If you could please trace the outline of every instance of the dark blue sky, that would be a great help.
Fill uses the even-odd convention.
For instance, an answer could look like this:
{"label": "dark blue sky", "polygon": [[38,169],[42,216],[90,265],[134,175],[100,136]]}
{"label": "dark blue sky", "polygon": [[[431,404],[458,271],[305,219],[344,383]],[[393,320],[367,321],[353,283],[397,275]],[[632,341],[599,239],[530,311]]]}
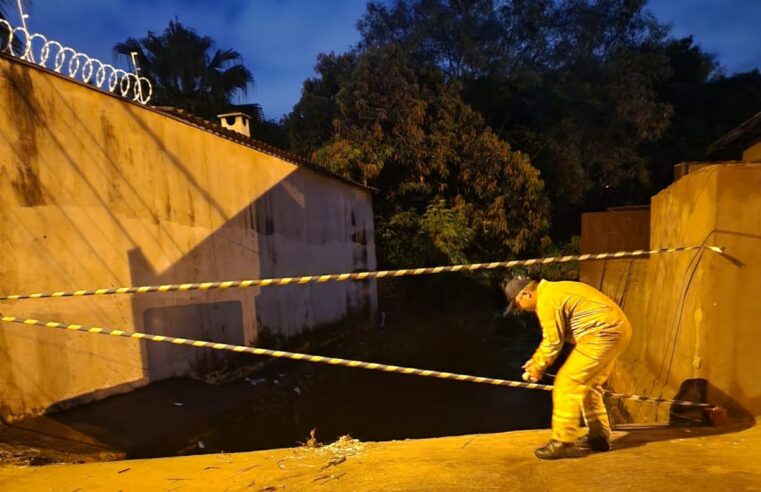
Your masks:
{"label": "dark blue sky", "polygon": [[[168,21],[176,16],[184,23],[215,39],[220,47],[237,49],[256,78],[256,90],[245,99],[262,104],[267,118],[277,118],[289,111],[299,98],[302,82],[312,76],[317,53],[331,51],[342,52],[359,39],[354,25],[364,11],[366,0],[51,0],[34,0],[30,12],[29,26],[31,30],[108,62],[113,60],[111,50],[114,44],[131,36],[140,37],[150,30],[162,32]],[[717,55],[727,74],[761,67],[761,30],[758,26],[761,15],[761,0],[649,0],[649,7],[661,20],[672,24],[674,35],[680,37],[692,34],[704,49]]]}

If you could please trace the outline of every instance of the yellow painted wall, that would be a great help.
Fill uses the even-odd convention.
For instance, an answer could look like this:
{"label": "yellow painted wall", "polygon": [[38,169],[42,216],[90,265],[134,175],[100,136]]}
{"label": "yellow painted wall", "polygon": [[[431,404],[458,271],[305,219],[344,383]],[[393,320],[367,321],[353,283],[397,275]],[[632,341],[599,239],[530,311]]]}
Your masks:
{"label": "yellow painted wall", "polygon": [[[183,121],[112,96],[16,60],[0,57],[0,244],[0,290],[1,294],[214,280],[228,280],[375,269],[371,197],[367,190],[212,134]],[[374,284],[345,282],[331,284],[239,290],[1,302],[0,312],[17,316],[252,344],[262,328],[284,336],[340,319],[353,310],[375,305]],[[71,397],[82,401],[141,385],[153,379],[185,374],[211,361],[205,352],[181,347],[147,348],[145,342],[15,325],[0,325],[0,413],[5,419],[40,411]]]}
{"label": "yellow painted wall", "polygon": [[761,140],[750,147],[746,149],[743,153],[743,161],[750,162],[756,162],[761,163]]}
{"label": "yellow painted wall", "polygon": [[[615,210],[582,214],[582,221],[581,250],[585,253],[601,253],[621,251],[630,251],[649,248],[650,209],[647,207],[633,209]],[[617,278],[623,275],[630,275],[631,268],[647,259],[643,257],[624,260],[583,262],[580,269],[580,281],[584,282],[597,288],[601,287],[603,280],[610,283],[612,276]],[[628,285],[626,281],[616,282],[617,290],[608,292],[612,298],[621,303]]]}
{"label": "yellow painted wall", "polygon": [[[612,386],[618,391],[671,398],[676,397],[683,382],[694,379],[708,380],[708,400],[729,407],[736,412],[744,410],[755,415],[761,414],[761,313],[758,297],[761,285],[761,167],[750,164],[708,166],[684,177],[654,197],[651,204],[650,244],[651,248],[708,244],[726,247],[727,257],[706,251],[656,255],[646,260],[610,262],[601,284],[603,290],[621,303],[635,328],[632,344],[623,356],[611,379]],[[668,419],[668,406],[628,402],[622,408],[633,421],[664,421]],[[583,265],[581,274],[593,278],[595,272]]]}

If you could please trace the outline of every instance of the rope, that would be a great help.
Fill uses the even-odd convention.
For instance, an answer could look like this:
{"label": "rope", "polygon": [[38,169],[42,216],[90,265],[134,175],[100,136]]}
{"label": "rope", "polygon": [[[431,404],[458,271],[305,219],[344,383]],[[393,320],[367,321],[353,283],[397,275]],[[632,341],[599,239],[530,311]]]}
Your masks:
{"label": "rope", "polygon": [[334,274],[294,277],[213,282],[155,285],[52,292],[47,293],[17,294],[0,297],[0,301],[30,299],[128,294],[142,294],[156,292],[207,290],[235,288],[263,287],[273,285],[281,285],[319,283],[334,281],[363,280],[375,278],[413,276],[451,272],[466,272],[523,266],[544,265],[554,263],[564,263],[576,261],[588,261],[625,258],[706,249],[719,253],[723,252],[722,248],[715,246],[691,246],[687,247],[666,248],[647,250],[623,251],[608,253],[573,255],[498,262],[466,264],[421,268]]}
{"label": "rope", "polygon": [[[0,321],[89,333],[114,336],[197,347],[282,358],[317,363],[412,375],[509,387],[551,391],[554,386],[527,382],[522,382],[429,370],[353,360],[291,352],[196,340],[160,335],[155,335],[96,327],[89,327],[76,324],[67,324],[51,321],[44,321],[33,319],[26,319],[9,316],[1,316]],[[602,389],[610,397],[637,400],[713,409],[716,405],[685,401],[615,393]]]}

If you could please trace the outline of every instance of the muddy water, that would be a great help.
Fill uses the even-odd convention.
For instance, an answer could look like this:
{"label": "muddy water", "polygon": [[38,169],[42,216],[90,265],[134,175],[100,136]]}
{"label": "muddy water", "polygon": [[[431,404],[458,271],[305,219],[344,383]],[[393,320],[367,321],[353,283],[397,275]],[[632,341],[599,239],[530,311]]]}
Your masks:
{"label": "muddy water", "polygon": [[[248,383],[259,388],[259,396],[212,423],[201,439],[203,448],[188,450],[194,452],[250,450],[289,446],[305,441],[311,429],[317,429],[318,440],[329,442],[346,433],[362,440],[385,440],[432,437],[548,427],[551,406],[548,392],[506,388],[363,370],[283,361]],[[382,301],[383,323],[360,320],[330,343],[320,349],[320,354],[429,369],[518,380],[521,364],[529,357],[539,340],[538,329],[531,319],[500,319],[501,302],[488,291],[467,289],[445,300],[433,297],[423,288],[420,298],[408,297]]]}
{"label": "muddy water", "polygon": [[[187,378],[168,380],[92,403],[9,426],[0,426],[0,462],[5,445],[19,458],[42,457],[49,461],[91,461],[119,457],[136,458],[291,447],[305,441],[313,428],[319,441],[327,443],[347,434],[364,441],[375,441],[460,435],[548,427],[550,419],[550,394],[543,391],[517,389],[299,362],[242,356],[232,361],[233,373],[253,364],[260,364],[250,377],[225,384],[207,384]],[[261,346],[316,354],[474,375],[519,380],[522,365],[539,342],[539,330],[532,317],[506,320],[499,316],[504,305],[498,290],[465,282],[445,282],[428,279],[405,279],[406,284],[387,285],[380,301],[383,317],[361,316],[338,327],[321,330],[287,342],[262,339]]]}

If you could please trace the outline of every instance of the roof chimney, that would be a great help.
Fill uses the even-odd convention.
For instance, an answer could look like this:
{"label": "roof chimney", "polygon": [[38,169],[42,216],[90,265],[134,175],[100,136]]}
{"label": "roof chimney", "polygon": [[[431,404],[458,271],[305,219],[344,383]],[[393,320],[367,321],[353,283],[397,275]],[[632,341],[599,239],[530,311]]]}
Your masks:
{"label": "roof chimney", "polygon": [[247,137],[250,137],[250,118],[247,114],[240,112],[233,112],[217,115],[220,121],[220,125],[224,128],[234,131]]}

